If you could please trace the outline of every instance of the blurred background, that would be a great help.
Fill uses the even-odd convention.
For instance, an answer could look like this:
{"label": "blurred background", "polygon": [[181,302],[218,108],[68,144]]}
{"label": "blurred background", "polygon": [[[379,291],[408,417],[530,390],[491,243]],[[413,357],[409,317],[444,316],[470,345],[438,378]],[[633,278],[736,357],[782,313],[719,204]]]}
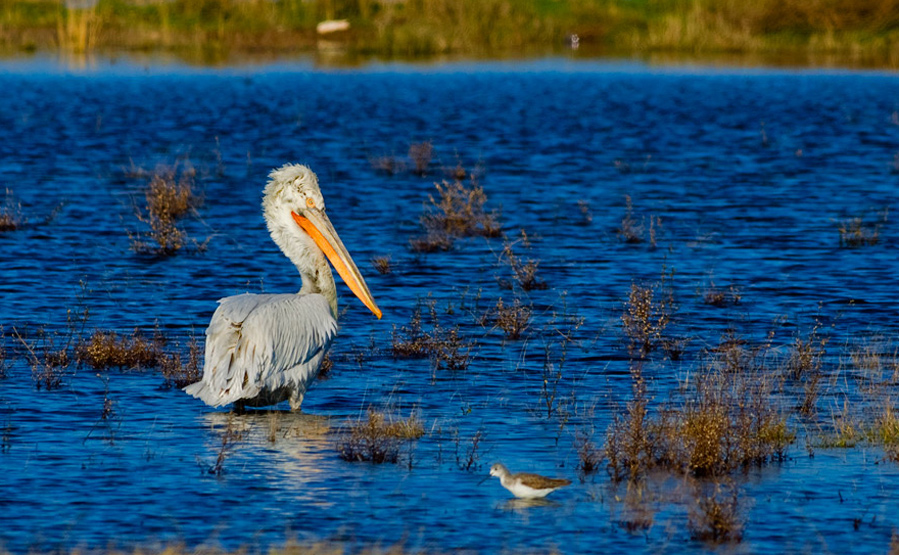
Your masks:
{"label": "blurred background", "polygon": [[746,56],[761,63],[800,63],[896,67],[899,62],[899,0],[759,0],[751,3],[734,0],[140,0],[3,0],[0,4],[0,48],[6,55],[56,49],[70,53],[111,51],[149,52],[166,51],[192,62],[209,63],[275,57],[320,50],[341,53],[336,59],[347,64],[361,57],[403,59],[442,56],[484,57],[542,55],[573,49],[583,56],[609,55]]}

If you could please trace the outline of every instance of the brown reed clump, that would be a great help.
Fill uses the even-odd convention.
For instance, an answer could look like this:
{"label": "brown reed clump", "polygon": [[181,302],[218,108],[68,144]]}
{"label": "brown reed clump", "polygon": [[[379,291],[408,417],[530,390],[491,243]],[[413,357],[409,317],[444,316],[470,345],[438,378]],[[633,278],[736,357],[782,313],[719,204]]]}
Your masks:
{"label": "brown reed clump", "polygon": [[161,218],[173,220],[182,217],[190,210],[201,206],[203,201],[193,190],[193,181],[196,175],[196,170],[192,168],[181,169],[180,178],[175,168],[162,168],[154,175],[145,194],[147,211],[151,214]]}
{"label": "brown reed clump", "polygon": [[446,176],[452,179],[457,181],[461,181],[469,177],[469,173],[462,164],[460,160],[455,167],[448,167],[444,168],[444,172]]}
{"label": "brown reed clump", "polygon": [[435,343],[436,350],[431,357],[431,361],[435,369],[439,369],[444,368],[451,371],[463,370],[467,369],[471,362],[472,357],[471,352],[473,345],[459,334],[458,328],[453,328],[443,333]]}
{"label": "brown reed clump", "polygon": [[6,368],[6,337],[3,326],[0,324],[0,379],[3,379],[7,377]]}
{"label": "brown reed clump", "polygon": [[13,231],[21,227],[25,223],[25,219],[22,215],[20,203],[16,201],[11,190],[6,188],[4,201],[0,208],[0,232]]}
{"label": "brown reed clump", "polygon": [[164,360],[163,347],[164,342],[161,336],[157,335],[149,339],[145,337],[139,329],[135,329],[131,334],[121,336],[114,332],[107,332],[96,330],[88,340],[77,345],[75,349],[75,357],[78,362],[89,366],[97,370],[102,370],[114,367],[136,369],[156,367]]}
{"label": "brown reed clump", "polygon": [[679,404],[663,410],[654,427],[656,443],[657,462],[670,469],[675,469],[698,476],[723,475],[740,468],[784,459],[786,450],[795,438],[795,433],[788,427],[786,418],[781,409],[770,402],[774,385],[766,373],[752,373],[733,375],[724,375],[714,371],[702,370],[694,378],[694,386]]}
{"label": "brown reed clump", "polygon": [[625,195],[626,209],[626,213],[621,222],[620,227],[616,230],[619,236],[627,243],[639,243],[643,241],[644,228],[642,224],[638,223],[634,217],[633,204],[630,195]]}
{"label": "brown reed clump", "polygon": [[788,447],[797,435],[789,428],[783,408],[771,401],[776,384],[771,373],[754,363],[744,370],[728,373],[715,366],[698,370],[692,378],[690,386],[678,397],[651,414],[645,385],[639,365],[632,366],[633,396],[624,414],[618,416],[608,430],[605,455],[613,479],[634,479],[644,475],[653,467],[696,476],[720,476],[748,466],[783,460]]}
{"label": "brown reed clump", "polygon": [[460,336],[458,328],[446,329],[439,325],[435,305],[432,301],[428,306],[432,323],[430,331],[425,331],[422,322],[422,305],[418,305],[411,316],[409,325],[400,327],[399,333],[394,327],[391,350],[395,358],[429,358],[436,369],[445,368],[449,370],[464,370],[470,365],[472,344]]}
{"label": "brown reed clump", "polygon": [[186,362],[182,362],[182,357],[180,352],[162,356],[159,362],[160,371],[164,379],[164,386],[170,388],[176,388],[180,389],[197,382],[201,379],[201,350],[196,338],[192,337],[188,345],[188,354]]}
{"label": "brown reed clump", "polygon": [[578,200],[577,203],[579,211],[581,215],[582,219],[581,223],[584,225],[588,225],[592,223],[593,217],[589,202],[585,200]]}
{"label": "brown reed clump", "polygon": [[878,337],[867,341],[850,349],[850,360],[856,371],[856,378],[861,382],[861,393],[869,403],[873,401],[885,408],[891,406],[893,389],[899,382],[899,348],[891,341],[882,337]]}
{"label": "brown reed clump", "polygon": [[821,445],[826,447],[845,448],[855,447],[858,443],[864,439],[863,426],[852,413],[851,406],[848,399],[844,399],[842,409],[838,411],[834,410],[831,416],[831,422],[832,432],[829,436],[825,438]]}
{"label": "brown reed clump", "polygon": [[702,294],[703,302],[708,305],[720,308],[723,308],[738,305],[742,299],[741,293],[737,287],[733,286],[723,289],[716,287],[715,283],[711,282],[708,288]]}
{"label": "brown reed clump", "polygon": [[465,440],[459,435],[458,428],[453,431],[455,450],[455,458],[457,467],[463,471],[470,472],[476,470],[481,467],[480,446],[484,438],[484,433],[481,429],[477,430],[473,436]]}
{"label": "brown reed clump", "polygon": [[595,473],[599,468],[604,458],[603,451],[592,441],[592,435],[580,430],[575,434],[574,445],[578,455],[578,461],[577,470],[584,476]]}
{"label": "brown reed clump", "polygon": [[[634,214],[633,202],[629,194],[625,196],[626,208],[626,213],[620,224],[616,232],[623,241],[633,244],[642,243],[646,234],[645,221],[645,217],[640,221],[637,220]],[[662,227],[662,223],[660,218],[656,216],[649,216],[649,230],[648,237],[649,243],[652,248],[656,248],[658,234]]]}
{"label": "brown reed clump", "polygon": [[371,259],[372,266],[377,270],[379,274],[384,275],[390,274],[392,271],[391,259],[390,256],[378,256]]}
{"label": "brown reed clump", "polygon": [[414,167],[414,173],[420,176],[426,175],[433,155],[433,147],[430,141],[419,143],[415,143],[411,144],[408,151],[408,155],[412,162]]}
{"label": "brown reed clump", "polygon": [[[648,489],[645,481],[628,481],[623,501],[624,505],[620,514],[616,519],[618,526],[632,534],[644,533],[653,527],[655,519],[655,509],[651,500],[647,498]],[[616,501],[620,499],[616,496]]]}
{"label": "brown reed clump", "polygon": [[448,182],[444,181],[440,184],[435,184],[439,198],[429,195],[430,206],[420,218],[421,223],[428,235],[456,237],[497,237],[502,234],[497,212],[486,212],[484,206],[487,201],[486,193],[473,176],[468,187],[461,181]]}
{"label": "brown reed clump", "polygon": [[71,361],[69,354],[69,343],[60,348],[55,343],[56,335],[46,334],[43,329],[38,330],[37,335],[38,339],[34,341],[27,341],[17,328],[13,328],[12,332],[26,352],[30,364],[32,379],[37,389],[53,390],[62,387],[62,378]]}
{"label": "brown reed clump", "polygon": [[629,339],[628,351],[632,356],[645,357],[663,342],[663,333],[670,321],[674,306],[672,294],[662,282],[649,285],[640,285],[632,283],[622,316],[623,331]]}
{"label": "brown reed clump", "polygon": [[[529,258],[525,263],[515,253],[513,249],[513,243],[506,242],[502,254],[512,272],[515,281],[523,291],[544,290],[548,288],[548,284],[537,276],[537,270],[540,262]],[[500,279],[500,285],[506,288],[512,289],[512,284],[504,279]],[[529,244],[527,234],[522,229],[522,240],[525,244]]]}
{"label": "brown reed clump", "polygon": [[532,315],[532,310],[530,306],[522,305],[520,300],[516,298],[512,305],[505,305],[500,297],[495,306],[487,310],[482,316],[480,322],[482,326],[492,325],[493,328],[498,328],[504,332],[506,338],[512,340],[519,339],[522,335],[529,327]]}
{"label": "brown reed clump", "polygon": [[[183,248],[189,240],[187,233],[178,226],[178,222],[184,215],[202,205],[204,200],[193,191],[193,183],[196,172],[193,168],[183,169],[179,172],[175,167],[158,169],[152,178],[145,192],[145,209],[136,209],[138,220],[149,226],[150,230],[146,235],[137,234],[130,235],[133,251],[143,254],[171,255]],[[143,239],[147,236],[155,245]]]}
{"label": "brown reed clump", "polygon": [[622,415],[616,414],[613,422],[607,432],[603,453],[611,477],[615,480],[627,479],[634,480],[645,474],[652,465],[653,450],[651,448],[652,443],[648,426],[648,400],[646,383],[642,375],[642,365],[632,364],[630,370],[632,382],[632,397],[626,406],[626,412]]}
{"label": "brown reed clump", "polygon": [[871,442],[882,447],[887,458],[895,462],[899,462],[899,415],[890,398],[884,400],[881,412],[875,419],[873,424],[867,432],[867,436]]}
{"label": "brown reed clump", "polygon": [[[426,358],[432,350],[432,340],[431,335],[423,330],[422,317],[422,307],[420,303],[413,312],[408,326],[402,326],[398,333],[395,326],[393,331],[392,348],[393,356],[401,358]],[[436,312],[432,304],[431,306],[432,319],[436,317]]]}
{"label": "brown reed clump", "polygon": [[417,237],[410,239],[410,247],[413,252],[422,253],[431,253],[450,250],[454,243],[452,237],[444,233],[429,231],[426,235]]}
{"label": "brown reed clump", "polygon": [[849,248],[855,248],[876,245],[879,241],[879,224],[871,224],[867,223],[861,218],[853,218],[853,219],[841,222],[839,226],[839,243],[840,247]]}
{"label": "brown reed clump", "polygon": [[742,541],[744,525],[739,511],[738,494],[735,486],[723,487],[719,484],[715,484],[715,491],[708,495],[699,495],[695,506],[691,507],[688,514],[688,528],[692,539],[715,545],[725,543],[738,543]]}
{"label": "brown reed clump", "polygon": [[376,171],[389,175],[393,175],[405,171],[407,165],[403,161],[398,159],[394,156],[382,156],[378,157],[372,158],[370,160],[371,167]]}
{"label": "brown reed clump", "polygon": [[369,408],[366,420],[359,420],[351,423],[347,432],[342,435],[337,444],[338,455],[344,460],[354,462],[371,462],[377,464],[388,462],[393,463],[398,462],[401,447],[405,441],[417,439],[424,435],[424,427],[415,411],[406,419],[396,418],[379,411]]}
{"label": "brown reed clump", "polygon": [[225,469],[224,464],[230,454],[246,437],[246,432],[240,428],[235,419],[234,414],[229,414],[226,427],[219,435],[220,439],[220,445],[215,462],[206,469],[208,473],[218,476],[225,474]]}
{"label": "brown reed clump", "polygon": [[796,335],[787,364],[787,369],[790,377],[795,380],[799,380],[809,376],[814,376],[820,374],[822,363],[822,359],[825,354],[825,347],[828,341],[827,337],[821,337],[818,333],[822,324],[817,321],[811,330],[806,336]]}

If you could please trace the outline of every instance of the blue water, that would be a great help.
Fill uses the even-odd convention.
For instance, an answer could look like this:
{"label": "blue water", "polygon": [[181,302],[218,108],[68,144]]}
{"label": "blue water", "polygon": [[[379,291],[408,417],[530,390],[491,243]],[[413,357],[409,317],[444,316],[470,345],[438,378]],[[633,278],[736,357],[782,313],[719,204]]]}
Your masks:
{"label": "blue water", "polygon": [[[266,549],[292,538],[479,552],[557,549],[565,553],[625,551],[674,552],[706,550],[687,531],[691,481],[677,475],[656,477],[647,488],[652,527],[632,534],[622,524],[626,493],[602,472],[578,481],[575,432],[594,429],[596,442],[631,394],[627,345],[619,319],[632,282],[651,283],[670,270],[678,310],[665,333],[690,340],[680,361],[655,352],[644,365],[653,397],[664,400],[728,329],[753,341],[773,332],[775,348],[783,352],[818,319],[828,340],[818,417],[790,419],[800,434],[784,462],[734,475],[746,532],[738,551],[885,551],[899,522],[893,497],[899,471],[876,447],[806,450],[813,428],[842,405],[846,368],[852,345],[897,335],[897,227],[883,209],[897,206],[899,179],[892,162],[899,149],[899,77],[889,73],[741,70],[548,60],[516,64],[388,65],[335,71],[302,64],[216,70],[118,64],[74,71],[43,63],[0,65],[0,182],[21,204],[26,226],[0,235],[0,320],[5,332],[6,377],[0,380],[0,547],[16,553],[48,549],[150,546],[174,542]],[[277,441],[269,442],[270,414],[249,414],[231,422],[247,434],[229,453],[220,477],[204,471],[215,461],[229,416],[164,385],[159,372],[67,368],[59,390],[37,389],[15,328],[38,347],[68,334],[67,311],[91,311],[84,332],[159,328],[176,350],[204,331],[219,297],[245,292],[290,292],[300,288],[297,274],[267,236],[258,203],[269,170],[290,161],[307,163],[319,176],[332,222],[361,269],[385,317],[379,322],[340,284],[342,319],[332,375],[308,392],[301,416],[282,414]],[[408,247],[433,184],[458,163],[475,168],[510,241],[526,230],[531,244],[515,243],[516,255],[537,261],[547,290],[505,291],[497,278],[510,278],[501,239],[464,239],[447,253],[415,254]],[[159,258],[132,253],[128,232],[144,230],[134,215],[145,182],[128,171],[188,159],[206,203],[183,225],[207,249]],[[404,449],[400,465],[343,462],[335,449],[341,427],[370,407],[419,412],[428,434]],[[393,329],[407,324],[417,304],[433,300],[445,328],[454,325],[474,345],[469,369],[453,372],[389,355]],[[511,467],[575,480],[543,506],[521,507],[494,481],[479,483],[495,460]],[[511,341],[477,321],[500,296],[533,304],[535,317],[523,340]],[[558,360],[561,335],[583,319],[568,346],[556,402],[565,409],[547,418],[541,391],[545,348]],[[370,160],[388,155],[404,159],[410,144],[431,141],[435,152],[429,175],[378,173]],[[662,218],[656,246],[626,243],[617,235],[628,194],[638,221]],[[841,249],[838,224],[855,216],[880,225],[877,245]],[[728,309],[706,306],[700,292],[711,283],[739,288],[743,300]],[[394,271],[382,276],[367,261],[388,254]],[[473,466],[463,464],[479,432]],[[104,398],[112,401],[112,414],[102,419]]]}

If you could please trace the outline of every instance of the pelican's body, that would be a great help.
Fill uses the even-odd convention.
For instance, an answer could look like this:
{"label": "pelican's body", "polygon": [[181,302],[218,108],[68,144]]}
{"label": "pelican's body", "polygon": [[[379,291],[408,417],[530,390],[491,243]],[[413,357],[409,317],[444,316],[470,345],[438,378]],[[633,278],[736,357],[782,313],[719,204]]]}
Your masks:
{"label": "pelican's body", "polygon": [[518,473],[512,474],[502,463],[496,463],[491,467],[490,476],[495,476],[500,478],[501,485],[512,493],[515,497],[523,499],[537,499],[545,497],[552,492],[571,483],[568,479],[562,479],[548,478],[540,475],[528,473]]}
{"label": "pelican's body", "polygon": [[233,403],[237,406],[266,406],[289,400],[292,410],[299,409],[306,391],[316,376],[337,331],[337,297],[335,283],[326,259],[329,259],[356,295],[380,318],[381,314],[357,268],[327,218],[315,174],[303,165],[287,165],[272,172],[263,199],[264,216],[272,238],[300,272],[303,285],[298,294],[242,294],[221,299],[206,332],[205,360],[202,380],[185,388],[186,392],[215,407]]}

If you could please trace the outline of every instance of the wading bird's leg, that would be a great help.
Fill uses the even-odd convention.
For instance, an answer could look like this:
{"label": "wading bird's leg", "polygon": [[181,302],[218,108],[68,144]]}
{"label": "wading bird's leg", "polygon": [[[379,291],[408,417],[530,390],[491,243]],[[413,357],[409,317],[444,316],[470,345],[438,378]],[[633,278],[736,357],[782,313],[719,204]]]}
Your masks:
{"label": "wading bird's leg", "polygon": [[291,394],[289,401],[291,408],[291,412],[300,412],[300,408],[304,397],[304,393],[294,390]]}
{"label": "wading bird's leg", "polygon": [[245,406],[243,400],[238,400],[233,403],[232,407],[232,411],[236,414],[245,414]]}

